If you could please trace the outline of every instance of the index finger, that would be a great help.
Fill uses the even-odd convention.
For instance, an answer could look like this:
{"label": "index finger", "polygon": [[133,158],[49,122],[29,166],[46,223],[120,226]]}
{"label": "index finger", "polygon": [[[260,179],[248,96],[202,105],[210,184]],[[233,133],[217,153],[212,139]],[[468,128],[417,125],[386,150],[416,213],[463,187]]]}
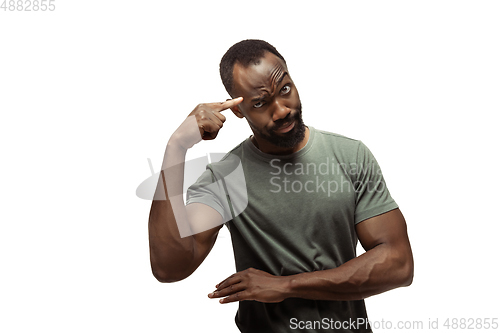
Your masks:
{"label": "index finger", "polygon": [[224,102],[218,103],[216,103],[216,111],[220,111],[219,112],[233,107],[239,104],[243,101],[243,97],[236,97],[238,98],[231,99]]}

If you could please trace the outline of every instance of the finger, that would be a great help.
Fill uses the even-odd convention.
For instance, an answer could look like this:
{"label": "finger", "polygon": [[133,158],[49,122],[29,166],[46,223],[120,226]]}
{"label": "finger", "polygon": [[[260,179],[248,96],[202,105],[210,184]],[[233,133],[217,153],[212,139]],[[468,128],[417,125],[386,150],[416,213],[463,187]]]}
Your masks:
{"label": "finger", "polygon": [[220,126],[216,126],[213,122],[207,122],[209,123],[201,124],[200,127],[200,131],[202,134],[202,139],[205,140],[211,140],[216,138],[220,129]]}
{"label": "finger", "polygon": [[217,290],[221,290],[227,287],[227,286],[239,283],[242,281],[240,276],[236,274],[234,274],[232,275],[217,285],[216,288]]}
{"label": "finger", "polygon": [[216,103],[214,103],[214,110],[219,112],[233,107],[239,104],[243,101],[243,97],[236,97],[238,98],[228,100],[224,102]]}
{"label": "finger", "polygon": [[238,273],[234,273],[236,274],[233,274],[227,278],[222,281],[223,282],[218,283],[215,287],[217,288],[223,284],[224,282],[233,277]]}
{"label": "finger", "polygon": [[246,300],[251,300],[251,298],[249,298],[249,293],[245,292],[246,291],[241,291],[227,297],[219,300],[219,303],[224,304],[229,303]]}
{"label": "finger", "polygon": [[223,123],[220,118],[216,115],[215,116],[215,112],[209,109],[205,109],[200,111],[197,117],[200,124],[207,124],[211,122],[220,127],[222,127]]}
{"label": "finger", "polygon": [[201,121],[199,124],[199,128],[203,130],[205,134],[206,133],[214,133],[220,130],[221,126],[217,125],[215,122],[208,120],[204,120],[206,121]]}
{"label": "finger", "polygon": [[213,115],[213,113],[208,111],[204,111],[204,113],[201,117],[198,123],[200,130],[201,137],[205,140],[214,139],[217,135],[219,130],[222,128],[223,124],[220,119]]}
{"label": "finger", "polygon": [[245,290],[245,285],[244,287],[242,283],[238,283],[236,284],[232,284],[225,288],[220,290],[216,290],[208,295],[209,298],[219,298],[228,296],[241,291]]}
{"label": "finger", "polygon": [[213,111],[213,113],[215,116],[216,117],[223,123],[226,121],[226,118],[223,114],[218,111]]}

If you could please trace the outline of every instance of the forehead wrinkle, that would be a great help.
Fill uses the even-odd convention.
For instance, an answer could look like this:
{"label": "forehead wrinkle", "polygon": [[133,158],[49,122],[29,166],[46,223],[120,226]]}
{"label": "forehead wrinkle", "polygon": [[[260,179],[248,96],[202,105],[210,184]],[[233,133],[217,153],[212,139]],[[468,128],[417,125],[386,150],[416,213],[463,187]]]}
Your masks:
{"label": "forehead wrinkle", "polygon": [[251,99],[247,100],[261,100],[266,98],[266,95],[274,95],[278,86],[288,74],[286,66],[278,60],[274,60],[268,65],[264,65],[264,61],[261,61],[257,64],[252,64],[247,67],[237,63],[233,71],[233,75],[241,78],[243,86],[238,87],[248,91],[247,93]]}
{"label": "forehead wrinkle", "polygon": [[273,69],[271,73],[270,83],[273,91],[271,92],[274,96],[275,92],[279,85],[288,73],[286,71],[280,63],[277,63],[275,67]]}
{"label": "forehead wrinkle", "polygon": [[280,83],[279,82],[277,79],[278,75],[282,74],[284,71],[283,66],[282,68],[281,64],[277,63],[273,69],[271,70],[270,79],[271,86],[275,86]]}
{"label": "forehead wrinkle", "polygon": [[[270,84],[273,88],[271,93],[268,91],[265,86],[261,86],[256,89],[263,91],[262,92],[259,96],[252,99],[252,103],[253,102],[259,101],[265,99],[265,95],[273,95],[278,87],[279,87],[279,85],[288,74],[288,72],[282,72],[285,70],[282,68],[276,68],[276,70],[273,70],[271,76],[270,80]],[[276,77],[281,73],[280,77],[277,80]],[[281,67],[278,63],[277,67]],[[273,81],[275,81],[274,85]]]}

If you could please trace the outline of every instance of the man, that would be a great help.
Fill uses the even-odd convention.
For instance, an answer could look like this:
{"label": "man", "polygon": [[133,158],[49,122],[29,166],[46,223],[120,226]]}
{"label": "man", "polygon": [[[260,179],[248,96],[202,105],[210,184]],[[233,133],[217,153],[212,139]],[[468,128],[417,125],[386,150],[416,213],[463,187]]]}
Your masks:
{"label": "man", "polygon": [[[223,222],[227,221],[233,244],[237,273],[220,282],[208,296],[224,303],[239,301],[236,323],[241,332],[314,332],[323,331],[370,332],[363,299],[397,287],[410,285],[413,277],[413,259],[403,216],[386,188],[379,166],[371,153],[361,142],[305,126],[301,118],[302,110],[299,96],[283,58],[274,47],[264,41],[246,40],[232,46],[223,57],[220,66],[222,80],[232,99],[225,102],[198,105],[172,136],[167,146],[160,180],[150,214],[150,249],[153,274],[160,282],[173,282],[186,278],[198,267],[211,250]],[[215,139],[226,118],[221,112],[229,108],[237,117],[246,119],[253,133],[251,137],[237,146],[222,160],[211,165],[188,191],[186,207],[182,198],[183,164],[186,151],[201,140]],[[244,190],[225,179],[237,164],[240,160],[246,186]],[[240,212],[235,212],[239,194],[247,199],[248,205]],[[356,258],[357,238],[367,252]],[[165,190],[168,200],[160,200]],[[223,185],[210,188],[216,182]]]}

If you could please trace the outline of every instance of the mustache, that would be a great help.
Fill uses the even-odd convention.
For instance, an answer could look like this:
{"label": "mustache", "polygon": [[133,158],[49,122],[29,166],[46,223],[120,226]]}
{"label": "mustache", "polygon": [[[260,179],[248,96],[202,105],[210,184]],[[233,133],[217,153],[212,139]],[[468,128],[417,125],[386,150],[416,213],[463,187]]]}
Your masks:
{"label": "mustache", "polygon": [[288,124],[297,120],[301,117],[301,106],[300,106],[295,113],[290,112],[285,118],[277,120],[272,128],[272,130],[276,130],[282,127],[284,126],[282,125]]}
{"label": "mustache", "polygon": [[280,128],[284,125],[293,121],[296,120],[297,116],[295,115],[292,116],[290,112],[285,118],[281,119],[276,121],[274,127],[273,125],[273,130],[279,129]]}

